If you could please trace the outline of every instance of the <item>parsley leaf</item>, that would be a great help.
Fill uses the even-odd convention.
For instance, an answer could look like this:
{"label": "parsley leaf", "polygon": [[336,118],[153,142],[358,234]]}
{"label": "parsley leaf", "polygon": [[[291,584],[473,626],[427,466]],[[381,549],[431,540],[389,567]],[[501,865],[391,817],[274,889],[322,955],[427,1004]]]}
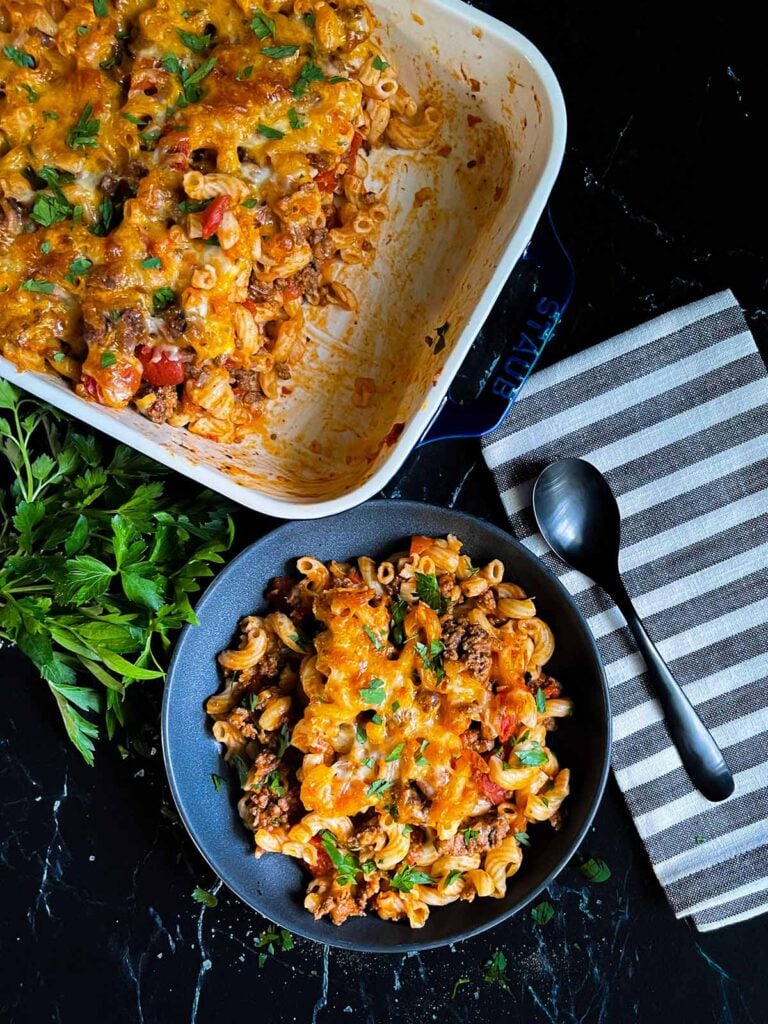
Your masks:
{"label": "parsley leaf", "polygon": [[261,53],[266,56],[275,59],[283,59],[295,55],[300,48],[296,45],[282,45],[278,46],[262,47]]}
{"label": "parsley leaf", "polygon": [[288,119],[291,129],[295,131],[301,129],[304,125],[299,116],[295,108],[291,107],[288,112]]}
{"label": "parsley leaf", "polygon": [[364,728],[359,724],[356,727],[356,738],[358,742],[363,743],[367,742],[367,735]]}
{"label": "parsley leaf", "polygon": [[496,950],[484,965],[484,970],[483,979],[487,982],[493,984],[498,984],[503,988],[508,989],[508,981],[506,972],[507,964],[507,959],[504,953],[500,950]]}
{"label": "parsley leaf", "polygon": [[142,260],[140,266],[144,269],[160,269],[162,266],[162,259],[158,257],[150,257]]}
{"label": "parsley leaf", "polygon": [[531,909],[531,916],[536,924],[543,926],[550,922],[555,915],[554,909],[552,905],[549,901],[544,901]]}
{"label": "parsley leaf", "polygon": [[106,351],[102,353],[100,360],[100,365],[103,370],[116,364],[117,358],[114,352],[110,351]]}
{"label": "parsley leaf", "polygon": [[440,592],[438,582],[435,574],[425,574],[416,572],[416,593],[420,600],[434,610],[439,614],[443,614],[446,610],[447,602]]}
{"label": "parsley leaf", "polygon": [[308,62],[302,68],[296,81],[292,87],[291,91],[296,98],[301,98],[306,95],[310,85],[314,82],[322,81],[324,76],[321,68],[312,62]]}
{"label": "parsley leaf", "polygon": [[435,675],[437,682],[440,683],[445,676],[445,672],[441,656],[444,650],[444,646],[440,640],[431,640],[428,648],[424,644],[417,642],[415,648],[421,659],[426,669],[432,671]]}
{"label": "parsley leaf", "polygon": [[269,126],[259,122],[257,129],[260,134],[266,138],[271,139],[281,139],[285,136],[283,132],[270,126]]}
{"label": "parsley leaf", "polygon": [[269,17],[260,9],[256,8],[254,11],[254,16],[250,23],[250,28],[257,36],[262,41],[267,38],[275,35],[276,27],[274,20]]}
{"label": "parsley leaf", "polygon": [[465,846],[466,845],[479,835],[479,831],[469,827],[462,830],[462,834]]}
{"label": "parsley leaf", "polygon": [[94,13],[98,17],[102,18],[108,16],[108,5],[107,0],[93,0],[92,4]]}
{"label": "parsley leaf", "polygon": [[381,795],[393,786],[394,782],[384,779],[377,779],[369,786],[366,792],[369,797],[377,797]]}
{"label": "parsley leaf", "polygon": [[385,61],[377,54],[372,61],[372,67],[376,70],[381,72],[385,71],[390,65]]}
{"label": "parsley leaf", "polygon": [[197,34],[181,29],[177,29],[177,33],[182,43],[189,49],[197,54],[201,54],[210,48],[214,40],[212,34]]}
{"label": "parsley leaf", "polygon": [[428,766],[429,762],[424,753],[429,744],[428,740],[425,739],[421,741],[418,753],[415,758],[415,763],[422,767]]}
{"label": "parsley leaf", "polygon": [[65,275],[65,279],[74,286],[77,282],[77,279],[86,275],[93,265],[93,263],[89,258],[83,257],[79,257],[72,261],[69,265],[68,271]]}
{"label": "parsley leaf", "polygon": [[547,763],[548,759],[548,755],[542,748],[538,741],[533,740],[527,749],[521,749],[515,748],[515,753],[519,763],[524,766],[529,767],[540,766]]}
{"label": "parsley leaf", "polygon": [[385,759],[385,762],[390,763],[396,762],[400,757],[404,748],[404,742],[401,742],[395,746],[390,753]]}
{"label": "parsley leaf", "polygon": [[79,149],[85,150],[95,148],[99,145],[96,140],[100,126],[100,120],[92,118],[93,108],[92,103],[87,103],[74,126],[68,130],[65,140],[67,146],[75,151]]}
{"label": "parsley leaf", "polygon": [[340,886],[347,886],[355,883],[356,877],[360,869],[357,859],[349,852],[343,853],[338,847],[336,838],[333,833],[325,829],[321,834],[321,843],[324,849],[336,870],[336,880]]}
{"label": "parsley leaf", "polygon": [[384,646],[382,642],[370,628],[367,625],[363,627],[366,634],[377,651],[381,651]]}
{"label": "parsley leaf", "polygon": [[170,287],[162,287],[153,293],[153,313],[159,313],[163,311],[173,304],[176,300],[176,294]]}
{"label": "parsley leaf", "polygon": [[463,871],[458,869],[454,869],[449,871],[445,878],[444,887],[450,887],[455,881],[463,876]]}
{"label": "parsley leaf", "polygon": [[427,885],[433,885],[434,881],[433,877],[426,873],[413,868],[407,864],[401,864],[394,876],[390,880],[390,887],[399,891],[410,893],[416,884]]}
{"label": "parsley leaf", "polygon": [[215,773],[211,773],[211,780],[215,790],[220,791],[222,787],[224,782],[223,778],[219,775]]}
{"label": "parsley leaf", "polygon": [[199,886],[196,886],[192,893],[192,898],[197,902],[202,904],[211,909],[215,908],[218,904],[218,897],[211,892]]}
{"label": "parsley leaf", "polygon": [[592,857],[578,866],[578,870],[589,882],[601,883],[607,880],[611,877],[611,872],[609,866],[600,858]]}
{"label": "parsley leaf", "polygon": [[404,629],[404,621],[408,606],[404,600],[398,596],[392,603],[391,609],[390,628],[392,643],[396,646],[401,647],[406,641]]}
{"label": "parsley leaf", "polygon": [[537,687],[535,695],[535,700],[537,711],[541,714],[546,713],[546,698],[542,689]]}
{"label": "parsley leaf", "polygon": [[36,293],[49,294],[54,291],[54,286],[52,283],[42,280],[31,278],[26,280],[20,285],[20,290],[32,292]]}
{"label": "parsley leaf", "polygon": [[530,837],[524,832],[514,832],[514,837],[520,845],[525,846],[530,846]]}
{"label": "parsley leaf", "polygon": [[360,690],[360,697],[367,703],[377,705],[381,704],[385,700],[386,694],[384,681],[379,678],[374,678],[369,681],[367,687]]}
{"label": "parsley leaf", "polygon": [[34,57],[25,51],[10,45],[5,45],[2,49],[4,56],[21,68],[36,68],[36,63]]}
{"label": "parsley leaf", "polygon": [[470,978],[466,977],[459,977],[454,984],[452,991],[451,998],[454,1001],[459,988],[465,985],[470,983]]}

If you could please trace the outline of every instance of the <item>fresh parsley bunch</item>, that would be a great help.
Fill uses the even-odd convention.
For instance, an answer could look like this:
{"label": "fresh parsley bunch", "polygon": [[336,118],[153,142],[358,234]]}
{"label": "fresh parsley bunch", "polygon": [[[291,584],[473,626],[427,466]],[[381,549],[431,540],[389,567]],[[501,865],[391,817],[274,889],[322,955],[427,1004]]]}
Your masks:
{"label": "fresh parsley bunch", "polygon": [[0,637],[12,641],[31,659],[54,695],[68,735],[88,764],[92,764],[102,714],[109,739],[125,721],[125,694],[135,680],[162,680],[172,632],[196,620],[189,598],[214,571],[233,541],[233,526],[224,500],[202,490],[191,502],[161,480],[169,471],[132,450],[77,432],[62,413],[26,396],[0,378]]}

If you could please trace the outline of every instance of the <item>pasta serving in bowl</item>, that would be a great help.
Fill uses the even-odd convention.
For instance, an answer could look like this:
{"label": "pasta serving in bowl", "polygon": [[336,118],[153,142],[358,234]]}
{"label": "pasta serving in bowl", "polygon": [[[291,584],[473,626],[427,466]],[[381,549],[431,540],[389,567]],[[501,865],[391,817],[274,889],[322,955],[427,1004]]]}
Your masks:
{"label": "pasta serving in bowl", "polygon": [[325,943],[360,950],[387,951],[427,948],[466,937],[505,919],[535,897],[573,857],[591,822],[607,777],[610,739],[607,685],[595,644],[574,603],[541,561],[499,529],[465,514],[412,502],[378,501],[316,523],[290,522],[255,543],[223,570],[195,608],[201,624],[184,628],[170,666],[162,714],[164,756],[172,791],[183,821],[214,871],[247,903],[287,929]]}
{"label": "pasta serving in bowl", "polygon": [[46,6],[25,0],[0,8],[3,142],[0,152],[1,354],[22,370],[49,371],[70,380],[79,396],[115,409],[132,405],[152,421],[186,427],[197,436],[223,442],[241,441],[259,427],[266,403],[282,396],[305,350],[305,309],[331,304],[354,311],[358,299],[344,280],[344,267],[373,262],[377,232],[387,216],[386,200],[366,183],[367,155],[373,147],[420,149],[437,137],[442,117],[436,106],[419,107],[398,79],[393,64],[371,39],[376,22],[363,0],[264,0],[261,7],[239,0],[210,0],[192,7],[184,0],[83,0]]}
{"label": "pasta serving in bowl", "polygon": [[386,920],[407,919],[412,928],[424,927],[431,908],[479,896],[504,897],[508,878],[520,868],[530,823],[548,821],[558,828],[571,776],[547,745],[547,736],[572,709],[571,701],[562,697],[560,683],[542,672],[554,651],[554,636],[520,586],[506,580],[500,559],[475,567],[455,536],[445,538],[411,537],[409,548],[378,563],[368,556],[327,564],[307,555],[296,562],[301,579],[276,577],[266,595],[274,610],[241,619],[238,643],[218,655],[226,687],[207,702],[214,733],[241,774],[240,817],[254,836],[257,856],[268,850],[301,858],[312,876],[304,906],[317,918],[327,915],[335,925],[370,909]]}

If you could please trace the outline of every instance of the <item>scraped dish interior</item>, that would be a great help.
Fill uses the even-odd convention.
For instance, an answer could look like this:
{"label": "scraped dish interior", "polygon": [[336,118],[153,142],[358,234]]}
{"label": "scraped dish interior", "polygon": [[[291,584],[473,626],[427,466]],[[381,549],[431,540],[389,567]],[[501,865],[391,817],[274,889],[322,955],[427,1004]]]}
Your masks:
{"label": "scraped dish interior", "polygon": [[[217,444],[172,427],[154,425],[132,410],[115,412],[77,397],[65,383],[39,373],[21,373],[0,357],[0,374],[65,411],[251,508],[286,518],[313,518],[350,508],[377,491],[391,478],[430,422],[506,279],[519,258],[542,211],[562,158],[565,128],[562,100],[555,78],[540,54],[518,33],[456,0],[375,0],[371,5],[380,23],[377,37],[396,63],[406,88],[439,104],[446,118],[438,142],[424,152],[376,150],[370,161],[372,178],[385,189],[391,218],[383,227],[372,269],[350,268],[344,279],[358,294],[361,312],[354,314],[332,306],[309,312],[307,356],[293,374],[291,393],[269,407],[261,433],[238,445]],[[354,381],[368,377],[374,384],[366,405],[361,407]]]}

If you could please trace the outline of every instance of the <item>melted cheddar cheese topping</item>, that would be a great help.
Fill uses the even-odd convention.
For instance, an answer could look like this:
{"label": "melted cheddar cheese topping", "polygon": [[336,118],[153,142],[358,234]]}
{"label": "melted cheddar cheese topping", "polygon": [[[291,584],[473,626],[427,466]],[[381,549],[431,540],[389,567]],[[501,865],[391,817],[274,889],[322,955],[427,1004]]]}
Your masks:
{"label": "melted cheddar cheese topping", "polygon": [[376,22],[365,4],[356,0],[266,0],[262,8],[226,0],[191,5],[185,0],[75,0],[70,4],[18,1],[0,10],[0,292],[0,351],[22,369],[55,371],[70,379],[81,396],[119,409],[131,403],[150,417],[222,441],[238,440],[255,428],[266,401],[277,397],[305,348],[303,307],[333,302],[353,310],[357,300],[338,275],[344,264],[371,263],[375,233],[387,209],[365,185],[366,152],[378,145],[423,146],[436,135],[441,117],[432,107],[421,111],[398,82],[393,68],[369,38]]}

